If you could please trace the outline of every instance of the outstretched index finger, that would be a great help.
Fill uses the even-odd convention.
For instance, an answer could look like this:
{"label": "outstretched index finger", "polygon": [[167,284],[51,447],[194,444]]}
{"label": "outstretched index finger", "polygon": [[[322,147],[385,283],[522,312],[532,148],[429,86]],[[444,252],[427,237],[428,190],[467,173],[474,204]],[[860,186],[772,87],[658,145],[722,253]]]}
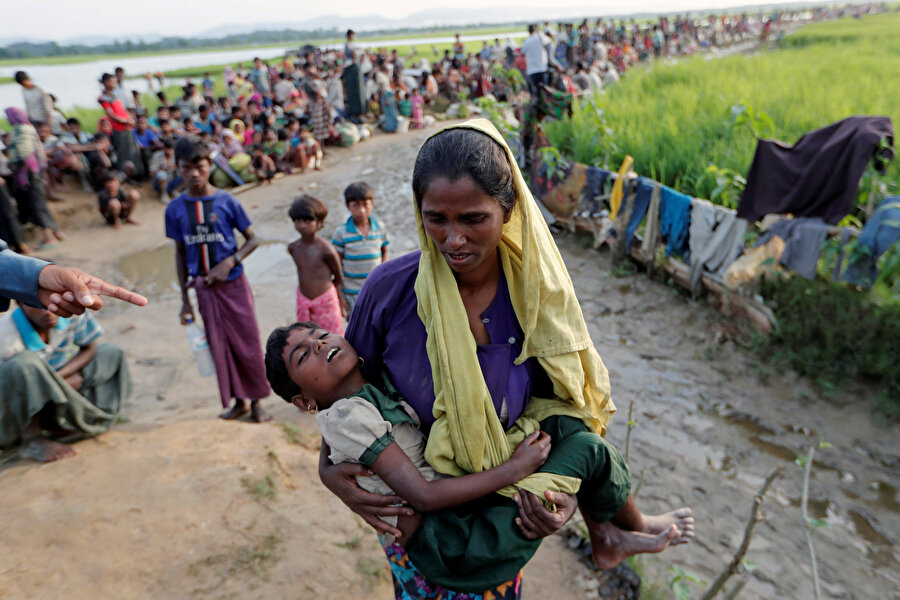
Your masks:
{"label": "outstretched index finger", "polygon": [[[88,287],[93,293],[110,297],[125,301],[137,306],[145,306],[148,301],[146,297],[121,287],[110,284],[101,279],[92,276],[91,280],[88,283]],[[86,304],[82,301],[85,306],[90,307],[90,304]]]}

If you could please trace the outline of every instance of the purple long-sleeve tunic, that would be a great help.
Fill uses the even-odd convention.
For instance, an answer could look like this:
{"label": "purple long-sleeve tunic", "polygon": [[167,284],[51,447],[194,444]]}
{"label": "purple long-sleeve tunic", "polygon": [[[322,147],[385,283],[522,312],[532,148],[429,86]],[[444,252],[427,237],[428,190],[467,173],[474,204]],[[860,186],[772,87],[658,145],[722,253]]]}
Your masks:
{"label": "purple long-sleeve tunic", "polygon": [[[417,251],[379,265],[368,277],[359,297],[346,332],[346,338],[365,360],[364,375],[375,382],[378,370],[384,370],[398,390],[415,410],[427,431],[435,420],[432,411],[435,398],[431,366],[426,351],[426,330],[417,312],[417,300],[414,287],[421,252]],[[514,365],[515,358],[520,354],[523,335],[511,303],[503,270],[494,300],[481,316],[490,338],[491,344],[478,346],[477,354],[483,375],[498,415],[505,399],[509,417],[503,425],[508,428],[522,413],[536,386],[544,389],[550,381],[535,359],[529,359],[521,365]]]}

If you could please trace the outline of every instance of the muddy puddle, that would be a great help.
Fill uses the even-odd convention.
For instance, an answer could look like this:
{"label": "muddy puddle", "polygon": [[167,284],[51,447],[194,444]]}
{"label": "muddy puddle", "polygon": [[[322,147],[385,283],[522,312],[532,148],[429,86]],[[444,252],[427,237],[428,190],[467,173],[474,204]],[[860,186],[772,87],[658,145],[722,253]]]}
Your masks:
{"label": "muddy puddle", "polygon": [[[180,294],[175,272],[174,259],[174,244],[168,243],[151,249],[127,255],[116,264],[116,268],[124,279],[124,284],[146,295],[156,298],[171,298]],[[285,242],[267,240],[261,242],[257,249],[243,261],[244,271],[253,284],[263,284],[285,281],[284,276],[294,276],[294,266],[286,250]]]}
{"label": "muddy puddle", "polygon": [[[887,518],[879,518],[879,513],[888,517],[897,515],[900,510],[897,488],[889,483],[877,480],[867,483],[853,469],[846,466],[840,458],[829,457],[828,448],[819,450],[814,463],[810,498],[807,504],[807,512],[810,519],[823,520],[822,527],[843,532],[847,540],[878,567],[898,567],[900,559],[894,552],[900,532],[888,530]],[[815,430],[808,427],[792,424],[776,426],[757,416],[719,405],[708,408],[700,407],[701,412],[721,426],[727,423],[729,436],[737,436],[747,442],[773,465],[781,465],[787,471],[798,472],[797,462],[819,439]],[[726,448],[721,463],[709,462],[711,468],[719,470],[725,477],[734,478],[739,460],[750,456],[746,450],[733,452]],[[799,493],[795,496],[784,494],[788,505],[801,515],[801,498]]]}

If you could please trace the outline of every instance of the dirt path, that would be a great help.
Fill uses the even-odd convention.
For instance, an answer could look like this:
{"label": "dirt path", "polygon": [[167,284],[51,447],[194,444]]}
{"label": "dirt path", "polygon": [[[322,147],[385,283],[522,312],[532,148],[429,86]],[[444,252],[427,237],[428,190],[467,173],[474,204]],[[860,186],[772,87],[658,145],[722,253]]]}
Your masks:
{"label": "dirt path", "polygon": [[[108,434],[79,444],[80,455],[54,465],[9,461],[0,472],[0,597],[147,598],[304,598],[391,597],[385,564],[372,533],[322,487],[315,473],[318,439],[313,421],[275,397],[266,400],[277,422],[261,426],[218,421],[215,382],[198,377],[177,318],[179,299],[173,282],[172,250],[163,238],[162,206],[148,200],[136,215],[144,224],[117,232],[98,224],[87,208],[69,208],[73,225],[69,239],[49,256],[134,286],[153,297],[150,306],[139,310],[112,303],[99,315],[108,339],[128,350],[136,391],[124,410],[125,421]],[[610,429],[610,440],[624,449],[629,401],[637,403],[629,457],[635,476],[642,475],[637,501],[648,511],[689,503],[698,517],[697,543],[643,560],[647,573],[663,582],[670,564],[686,569],[710,582],[738,545],[753,495],[770,467],[785,465],[785,476],[774,485],[747,559],[756,566],[742,598],[811,598],[808,560],[800,528],[800,469],[792,461],[820,439],[833,445],[818,453],[810,491],[813,516],[827,518],[832,527],[814,532],[826,598],[900,598],[895,547],[900,530],[897,490],[900,485],[898,427],[879,425],[872,413],[872,390],[852,389],[827,401],[793,372],[766,377],[753,356],[724,341],[731,329],[713,310],[641,275],[613,278],[607,256],[587,249],[578,237],[557,237],[599,352],[609,369],[619,412]],[[264,244],[246,262],[262,334],[293,319],[296,274],[284,247],[295,235],[285,210],[300,188],[325,200],[330,212],[326,234],[346,215],[340,193],[348,182],[364,178],[375,188],[376,210],[392,233],[394,257],[416,248],[409,185],[413,158],[427,132],[398,136],[378,136],[351,150],[335,150],[324,172],[285,178],[240,195]],[[526,569],[526,590],[530,598],[584,598],[580,581],[587,572],[554,536]]]}

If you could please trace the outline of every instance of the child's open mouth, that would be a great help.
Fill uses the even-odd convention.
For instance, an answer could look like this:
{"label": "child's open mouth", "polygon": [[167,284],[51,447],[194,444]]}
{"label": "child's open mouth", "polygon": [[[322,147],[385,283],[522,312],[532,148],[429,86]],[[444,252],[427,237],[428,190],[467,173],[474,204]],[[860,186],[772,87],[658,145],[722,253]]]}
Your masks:
{"label": "child's open mouth", "polygon": [[333,358],[340,350],[339,348],[332,348],[334,349],[330,350],[326,357],[326,362],[330,363]]}

